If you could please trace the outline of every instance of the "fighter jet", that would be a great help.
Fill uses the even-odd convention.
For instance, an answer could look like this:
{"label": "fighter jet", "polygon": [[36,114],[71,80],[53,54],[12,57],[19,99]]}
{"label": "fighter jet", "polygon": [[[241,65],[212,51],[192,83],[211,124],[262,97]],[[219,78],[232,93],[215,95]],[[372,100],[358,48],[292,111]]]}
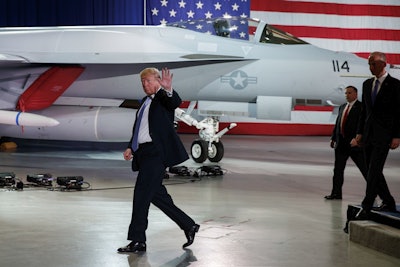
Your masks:
{"label": "fighter jet", "polygon": [[[5,28],[0,29],[0,136],[33,139],[94,141],[127,141],[130,137],[135,113],[131,109],[137,107],[137,100],[144,96],[140,83],[139,72],[146,67],[168,67],[174,74],[174,87],[183,99],[190,102],[188,109],[177,109],[176,118],[199,129],[199,138],[191,145],[191,156],[197,162],[203,162],[207,159],[218,163],[225,153],[220,137],[237,124],[233,123],[219,131],[219,117],[239,113],[271,120],[290,120],[291,112],[295,105],[314,106],[335,106],[344,102],[344,88],[350,84],[360,88],[363,81],[370,76],[367,60],[350,53],[325,50],[307,43],[262,21],[245,18],[220,18],[212,20],[179,22],[166,25],[152,26],[92,26]],[[193,110],[197,111],[202,117],[194,117]],[[240,38],[232,38],[235,32]]]}

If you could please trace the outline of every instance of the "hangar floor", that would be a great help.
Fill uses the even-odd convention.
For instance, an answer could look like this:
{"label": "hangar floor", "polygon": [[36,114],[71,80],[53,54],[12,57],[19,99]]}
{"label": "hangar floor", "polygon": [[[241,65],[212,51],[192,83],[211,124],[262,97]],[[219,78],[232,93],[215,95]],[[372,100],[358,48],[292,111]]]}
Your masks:
{"label": "hangar floor", "polygon": [[[201,226],[194,243],[188,250],[182,250],[181,245],[186,241],[183,232],[161,212],[152,205],[149,216],[148,251],[143,255],[117,254],[116,249],[127,244],[126,235],[131,213],[132,188],[134,177],[127,162],[121,158],[125,144],[106,144],[28,141],[20,144],[17,150],[9,152],[0,152],[0,172],[14,172],[21,180],[26,181],[26,174],[51,173],[54,177],[80,175],[92,186],[90,190],[70,191],[49,190],[43,187],[25,186],[22,191],[0,188],[0,266],[27,267],[60,266],[119,266],[278,266],[286,267],[333,266],[400,266],[400,260],[351,242],[343,231],[346,215],[347,205],[360,203],[366,185],[351,160],[346,170],[343,201],[327,201],[322,197],[330,192],[333,161],[333,152],[329,147],[329,137],[226,136],[222,139],[225,147],[225,156],[219,165],[227,171],[223,176],[183,177],[171,176],[165,183],[176,204],[192,216]],[[385,171],[389,186],[396,199],[400,204],[400,151],[390,152]],[[185,145],[189,148],[194,135],[181,135]],[[184,165],[194,169],[200,166],[189,159]]]}

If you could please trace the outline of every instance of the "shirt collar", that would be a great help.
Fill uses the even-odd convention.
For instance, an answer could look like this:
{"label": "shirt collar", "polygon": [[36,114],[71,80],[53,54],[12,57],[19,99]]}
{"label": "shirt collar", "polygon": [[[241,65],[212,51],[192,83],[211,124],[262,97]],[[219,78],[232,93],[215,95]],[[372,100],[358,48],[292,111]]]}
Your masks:
{"label": "shirt collar", "polygon": [[351,108],[357,100],[356,98],[354,101],[350,102],[348,102],[348,104]]}
{"label": "shirt collar", "polygon": [[382,83],[388,75],[388,72],[385,72],[385,74],[378,78],[375,78],[375,83],[378,79],[381,85]]}

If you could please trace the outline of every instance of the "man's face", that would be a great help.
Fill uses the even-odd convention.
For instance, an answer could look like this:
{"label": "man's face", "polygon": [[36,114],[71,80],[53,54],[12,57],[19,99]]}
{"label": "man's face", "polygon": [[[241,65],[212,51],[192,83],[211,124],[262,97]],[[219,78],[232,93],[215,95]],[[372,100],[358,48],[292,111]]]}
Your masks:
{"label": "man's face", "polygon": [[379,56],[375,55],[373,55],[369,57],[368,62],[371,73],[375,76],[378,77],[382,76],[384,74],[384,70],[386,66],[386,63],[379,58]]}
{"label": "man's face", "polygon": [[151,74],[150,74],[141,78],[141,81],[144,92],[149,96],[150,95],[155,94],[160,87],[160,85],[155,75]]}
{"label": "man's face", "polygon": [[345,97],[347,101],[347,102],[351,102],[357,99],[357,92],[352,88],[348,88],[350,87],[346,88],[345,93]]}

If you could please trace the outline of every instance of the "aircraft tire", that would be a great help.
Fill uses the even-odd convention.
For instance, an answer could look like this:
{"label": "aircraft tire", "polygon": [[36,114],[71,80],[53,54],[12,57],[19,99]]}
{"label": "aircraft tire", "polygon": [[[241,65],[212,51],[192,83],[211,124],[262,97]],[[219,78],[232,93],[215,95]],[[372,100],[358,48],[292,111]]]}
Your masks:
{"label": "aircraft tire", "polygon": [[193,160],[197,163],[202,163],[207,159],[208,153],[208,146],[207,142],[203,140],[198,139],[194,141],[193,142],[191,146],[191,155]]}
{"label": "aircraft tire", "polygon": [[211,145],[212,150],[213,151],[208,153],[208,159],[212,162],[218,162],[223,158],[224,154],[224,147],[222,143],[223,142],[217,142],[213,141]]}

